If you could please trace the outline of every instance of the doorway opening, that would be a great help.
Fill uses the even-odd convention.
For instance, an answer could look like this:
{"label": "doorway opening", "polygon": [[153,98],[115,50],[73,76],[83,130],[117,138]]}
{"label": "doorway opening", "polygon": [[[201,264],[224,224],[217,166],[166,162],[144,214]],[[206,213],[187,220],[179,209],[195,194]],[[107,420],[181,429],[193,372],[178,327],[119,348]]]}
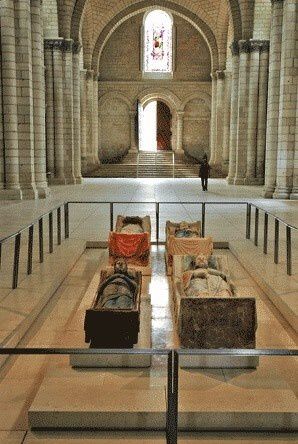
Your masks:
{"label": "doorway opening", "polygon": [[139,151],[146,151],[157,152],[160,151],[168,151],[172,150],[172,116],[170,108],[164,102],[157,100],[153,100],[143,106],[139,104],[138,114],[139,118]]}

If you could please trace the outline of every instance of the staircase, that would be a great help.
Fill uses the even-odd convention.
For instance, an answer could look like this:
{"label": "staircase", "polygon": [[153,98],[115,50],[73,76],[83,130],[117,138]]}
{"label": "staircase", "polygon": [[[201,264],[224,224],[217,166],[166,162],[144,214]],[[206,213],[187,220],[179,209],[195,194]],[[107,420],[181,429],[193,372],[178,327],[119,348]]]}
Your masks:
{"label": "staircase", "polygon": [[141,151],[138,153],[128,153],[119,163],[101,164],[96,171],[94,171],[88,175],[88,177],[123,178],[190,178],[194,178],[198,177],[198,165],[188,161],[184,155],[174,156],[172,151],[161,151],[155,152],[145,151]]}

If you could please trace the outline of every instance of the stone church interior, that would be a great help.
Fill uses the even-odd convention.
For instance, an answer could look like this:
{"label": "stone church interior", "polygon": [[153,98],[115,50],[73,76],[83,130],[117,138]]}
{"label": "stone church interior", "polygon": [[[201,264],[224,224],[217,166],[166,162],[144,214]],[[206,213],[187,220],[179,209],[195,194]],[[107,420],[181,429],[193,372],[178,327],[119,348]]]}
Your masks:
{"label": "stone church interior", "polygon": [[17,444],[53,443],[144,444],[286,443],[297,442],[298,418],[297,384],[298,278],[298,133],[297,129],[298,39],[298,0],[0,0],[0,443]]}

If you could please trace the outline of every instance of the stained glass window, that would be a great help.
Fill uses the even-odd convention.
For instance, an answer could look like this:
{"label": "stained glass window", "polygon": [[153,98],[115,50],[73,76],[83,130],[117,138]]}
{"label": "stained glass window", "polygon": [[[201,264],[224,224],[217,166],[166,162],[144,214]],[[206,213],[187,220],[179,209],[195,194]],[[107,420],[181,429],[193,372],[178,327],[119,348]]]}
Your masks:
{"label": "stained glass window", "polygon": [[173,25],[171,16],[165,11],[161,10],[154,10],[146,15],[144,26],[144,73],[172,73],[172,25]]}

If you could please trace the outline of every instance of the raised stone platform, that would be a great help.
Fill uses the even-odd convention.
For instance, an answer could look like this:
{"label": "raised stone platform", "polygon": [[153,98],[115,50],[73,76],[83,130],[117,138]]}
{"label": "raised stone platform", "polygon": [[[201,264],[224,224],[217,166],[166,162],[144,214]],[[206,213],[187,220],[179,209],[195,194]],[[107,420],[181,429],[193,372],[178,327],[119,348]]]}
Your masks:
{"label": "raised stone platform", "polygon": [[[146,430],[164,430],[166,414],[166,375],[157,371],[133,369],[97,370],[75,370],[68,366],[62,367],[57,365],[46,376],[29,410],[29,423],[33,429],[48,429],[52,428],[71,429]],[[260,370],[254,371],[221,370],[205,371],[191,370],[179,372],[179,429],[188,431],[217,430],[244,431],[293,431],[298,430],[298,402],[292,390],[278,376],[276,371],[264,367]]]}

